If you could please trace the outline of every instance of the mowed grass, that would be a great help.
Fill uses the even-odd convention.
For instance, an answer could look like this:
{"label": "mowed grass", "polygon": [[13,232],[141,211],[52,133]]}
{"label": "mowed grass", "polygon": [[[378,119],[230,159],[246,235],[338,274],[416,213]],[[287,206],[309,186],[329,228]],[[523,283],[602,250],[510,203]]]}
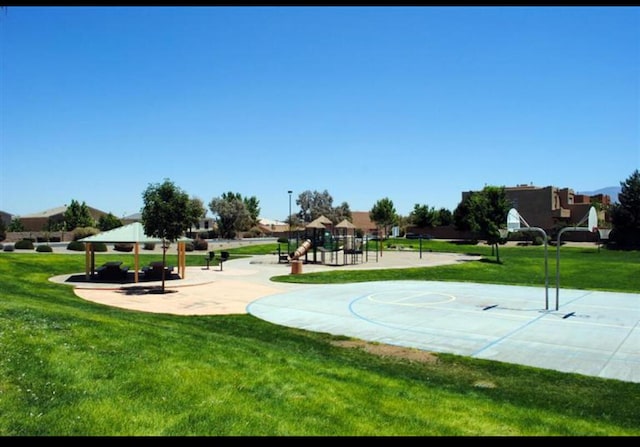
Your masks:
{"label": "mowed grass", "polygon": [[[598,378],[438,353],[437,361],[423,362],[377,355],[337,344],[345,338],[277,326],[246,315],[206,316],[179,316],[129,311],[85,301],[75,295],[71,287],[50,282],[48,277],[84,271],[84,255],[45,253],[0,253],[0,435],[7,436],[538,436],[640,436],[640,384]],[[281,280],[324,282],[366,281],[384,279],[424,279],[542,285],[544,280],[543,247],[500,247],[501,264],[495,263],[489,246],[449,246],[449,250],[485,255],[484,261],[448,266],[394,270],[328,272],[277,277]],[[640,253],[599,250],[595,247],[579,248],[561,247],[561,283],[563,287],[640,292]],[[277,244],[229,250],[232,257],[276,250]],[[119,259],[133,266],[133,254],[99,254],[101,260]],[[555,247],[549,247],[549,275],[555,281]],[[204,265],[204,254],[189,255],[186,265]],[[141,254],[141,266],[159,255]],[[422,243],[424,248],[439,251],[439,245]],[[152,294],[143,299],[160,299]]]}

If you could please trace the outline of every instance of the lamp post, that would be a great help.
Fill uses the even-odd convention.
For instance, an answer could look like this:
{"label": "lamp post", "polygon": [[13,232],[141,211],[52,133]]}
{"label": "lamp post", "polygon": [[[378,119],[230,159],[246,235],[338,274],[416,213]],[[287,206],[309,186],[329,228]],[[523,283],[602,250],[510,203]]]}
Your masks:
{"label": "lamp post", "polygon": [[287,254],[289,255],[291,252],[290,248],[291,230],[291,198],[292,190],[288,190],[289,200],[289,206],[288,233]]}

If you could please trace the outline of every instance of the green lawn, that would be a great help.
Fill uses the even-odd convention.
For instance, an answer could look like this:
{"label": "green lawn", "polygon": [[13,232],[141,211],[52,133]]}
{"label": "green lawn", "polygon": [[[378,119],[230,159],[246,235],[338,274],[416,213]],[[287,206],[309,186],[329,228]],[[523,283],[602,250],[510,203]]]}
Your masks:
{"label": "green lawn", "polygon": [[[640,436],[640,384],[597,378],[438,353],[435,363],[376,355],[339,345],[340,337],[277,326],[246,315],[206,316],[178,316],[128,311],[81,300],[69,286],[48,282],[49,276],[84,271],[84,254],[0,253],[0,426],[1,436],[382,436],[386,435],[429,436]],[[438,241],[423,241],[424,250],[476,253],[486,256],[482,261],[449,266],[395,270],[322,272],[280,277],[275,279],[302,282],[340,282],[379,279],[445,280],[543,285],[543,247],[500,247],[501,264],[495,263],[489,246],[461,246]],[[583,248],[561,247],[561,282],[563,287],[640,292],[640,252],[611,252],[594,246]],[[276,251],[277,244],[229,250],[233,256]],[[188,253],[186,265],[204,265],[204,253]],[[555,281],[555,247],[549,247],[549,273]],[[112,256],[132,264],[133,254],[100,254],[105,260]],[[141,254],[141,265],[158,255]]]}

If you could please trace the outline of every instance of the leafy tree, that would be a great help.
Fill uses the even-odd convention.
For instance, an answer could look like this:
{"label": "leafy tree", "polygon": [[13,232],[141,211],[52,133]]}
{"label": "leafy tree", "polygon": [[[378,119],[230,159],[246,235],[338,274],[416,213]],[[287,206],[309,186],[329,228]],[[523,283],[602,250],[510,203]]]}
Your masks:
{"label": "leafy tree", "polygon": [[335,224],[345,219],[351,220],[352,214],[348,202],[342,202],[338,207],[333,207],[333,198],[327,190],[321,192],[307,190],[299,194],[296,203],[299,206],[300,210],[297,214],[298,221],[305,223],[311,222],[321,216],[325,216]]}
{"label": "leafy tree", "polygon": [[424,228],[429,227],[434,227],[439,225],[438,214],[434,207],[428,207],[427,205],[423,205],[415,204],[413,211],[409,214],[409,219],[413,225]]}
{"label": "leafy tree", "polygon": [[206,209],[203,200],[197,197],[193,197],[190,199],[189,208],[190,208],[189,213],[192,217],[191,221],[192,221],[190,228],[194,225],[197,225],[201,219],[206,217]]}
{"label": "leafy tree", "polygon": [[352,215],[349,204],[346,202],[342,202],[340,205],[332,209],[331,214],[327,217],[332,220],[336,224],[346,219],[351,222],[352,218]]}
{"label": "leafy tree", "polygon": [[166,251],[169,246],[168,242],[174,242],[187,231],[193,223],[194,216],[192,204],[187,194],[167,178],[162,184],[150,184],[142,194],[144,205],[141,213],[142,223],[145,233],[150,236],[162,239],[163,256],[162,293],[165,293],[165,279]]}
{"label": "leafy tree", "polygon": [[491,246],[496,255],[496,261],[500,264],[498,245],[502,240],[499,229],[506,227],[506,217],[511,205],[507,199],[504,187],[485,186],[482,191],[470,193],[459,205],[454,212],[454,218],[457,229],[470,231],[480,239],[485,239]]}
{"label": "leafy tree", "polygon": [[116,228],[121,227],[123,224],[121,220],[111,213],[100,216],[98,223],[98,228],[102,231],[107,231]]}
{"label": "leafy tree", "polygon": [[4,221],[4,220],[0,218],[0,241],[4,241],[6,238],[7,226]]}
{"label": "leafy tree", "polygon": [[95,227],[95,222],[90,213],[88,207],[84,201],[80,204],[77,200],[72,199],[64,214],[65,226],[66,226],[65,230],[71,231],[79,227]]}
{"label": "leafy tree", "polygon": [[297,214],[298,218],[304,223],[309,223],[323,215],[328,218],[332,215],[333,205],[333,198],[326,189],[322,192],[307,190],[299,194],[296,203],[299,206],[300,210]]}
{"label": "leafy tree", "polygon": [[259,222],[260,209],[259,204],[259,200],[254,196],[250,197],[246,197],[242,199],[248,212],[251,220],[250,227],[256,226]]}
{"label": "leafy tree", "polygon": [[223,238],[232,239],[236,237],[237,232],[250,229],[252,225],[252,219],[251,214],[246,205],[240,193],[227,192],[223,193],[221,197],[213,198],[209,204],[209,208],[216,218],[219,235]]}
{"label": "leafy tree", "polygon": [[44,231],[50,231],[48,232],[59,231],[64,231],[65,225],[63,216],[57,215],[55,216],[50,216],[45,224]]}
{"label": "leafy tree", "polygon": [[23,224],[19,216],[14,216],[11,221],[8,227],[8,231],[11,232],[23,232],[25,229]]}
{"label": "leafy tree", "polygon": [[452,224],[453,222],[453,215],[451,211],[445,208],[440,208],[438,212],[438,217],[439,225],[443,226],[447,226]]}
{"label": "leafy tree", "polygon": [[398,218],[393,202],[393,201],[386,197],[377,201],[369,212],[370,219],[378,226],[383,228],[385,237],[389,232],[389,228],[397,222]]}
{"label": "leafy tree", "polygon": [[634,249],[640,247],[640,172],[636,169],[625,181],[620,183],[621,187],[621,191],[618,195],[618,201],[611,206],[611,211],[612,231],[610,237],[618,247],[626,249]]}

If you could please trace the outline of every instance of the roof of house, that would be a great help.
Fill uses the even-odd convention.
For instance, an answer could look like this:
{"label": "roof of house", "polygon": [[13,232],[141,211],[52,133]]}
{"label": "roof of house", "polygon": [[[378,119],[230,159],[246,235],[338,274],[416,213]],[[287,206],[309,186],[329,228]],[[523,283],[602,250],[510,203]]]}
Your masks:
{"label": "roof of house", "polygon": [[[21,219],[46,218],[59,215],[64,214],[68,208],[68,205],[64,205],[57,207],[53,208],[31,214],[25,215],[20,216]],[[108,214],[108,213],[93,207],[87,205],[88,211],[95,213]]]}
{"label": "roof of house", "polygon": [[377,228],[376,223],[372,222],[369,216],[369,211],[353,211],[351,214],[352,218],[352,222],[356,228],[363,230],[373,230]]}
{"label": "roof of house", "polygon": [[64,214],[68,206],[60,206],[32,214],[20,216],[22,218],[40,218],[44,217],[46,218],[57,215]]}

